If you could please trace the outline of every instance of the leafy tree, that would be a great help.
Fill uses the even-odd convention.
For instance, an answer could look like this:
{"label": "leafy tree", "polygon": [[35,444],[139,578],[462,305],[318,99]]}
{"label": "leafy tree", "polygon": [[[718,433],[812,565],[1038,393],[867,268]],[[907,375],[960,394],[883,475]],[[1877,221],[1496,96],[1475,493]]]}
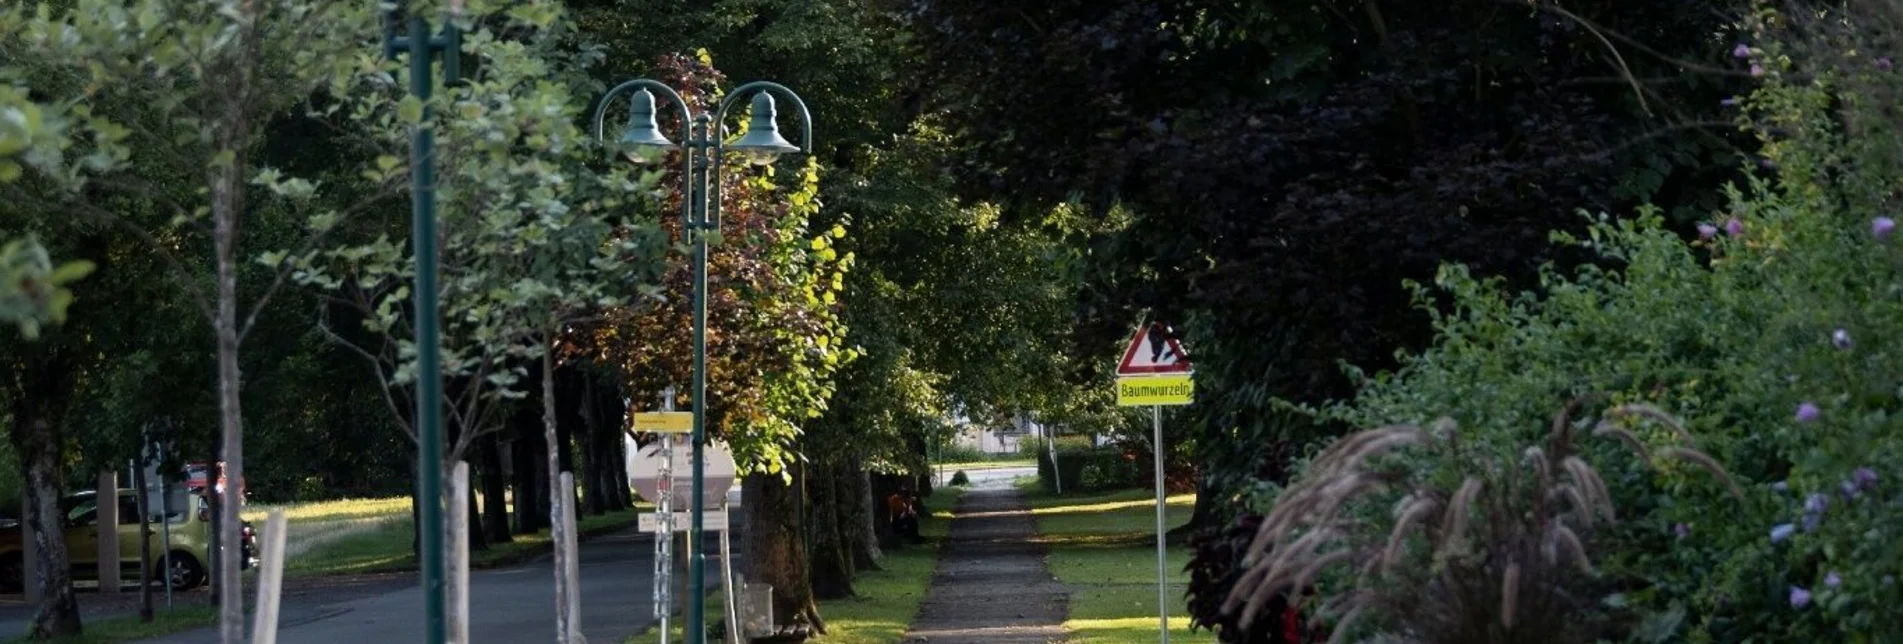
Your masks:
{"label": "leafy tree", "polygon": [[[787,487],[801,472],[798,447],[803,427],[824,411],[836,388],[835,375],[859,353],[845,344],[839,297],[855,258],[834,248],[848,234],[845,224],[813,226],[818,209],[819,170],[813,162],[793,172],[788,186],[780,186],[778,169],[752,174],[734,159],[719,179],[721,228],[708,247],[707,356],[707,400],[687,402],[706,406],[709,439],[727,440],[746,479],[750,510],[749,551],[757,573],[775,588],[776,617],[820,626],[800,544],[798,486]],[[588,328],[580,349],[594,361],[615,370],[630,387],[633,400],[658,400],[658,393],[669,385],[689,382],[692,358],[691,268],[678,264],[663,274],[658,305],[613,309]],[[662,58],[653,77],[677,89],[698,114],[716,104],[723,79],[704,52],[698,57],[675,55]],[[674,239],[683,239],[678,218],[663,217],[662,225]],[[677,174],[666,174],[660,185],[680,185]],[[661,212],[678,212],[677,194]]]}
{"label": "leafy tree", "polygon": [[1076,198],[1105,228],[1091,243],[1078,354],[1102,356],[1140,310],[1181,322],[1198,359],[1199,403],[1192,408],[1213,483],[1198,514],[1207,520],[1222,494],[1243,488],[1258,473],[1276,477],[1289,451],[1260,448],[1335,430],[1282,411],[1275,399],[1316,402],[1351,392],[1337,364],[1387,365],[1394,350],[1426,342],[1427,320],[1408,308],[1401,278],[1426,278],[1445,260],[1527,282],[1545,260],[1576,260],[1544,242],[1549,228],[1574,226],[1577,207],[1611,207],[1654,195],[1686,205],[1711,202],[1705,187],[1728,172],[1734,142],[1708,131],[1725,123],[1720,102],[1744,74],[1723,64],[1725,15],[1741,3],[1597,4],[1571,10],[1543,5],[1302,2],[1231,3],[1196,0],[1041,3],[1033,8],[937,0],[904,4],[928,106],[943,110],[964,162],[955,169],[965,193],[998,199],[1012,213],[1042,214],[1050,203]]}
{"label": "leafy tree", "polygon": [[[581,125],[584,100],[578,100],[573,69],[559,64],[550,49],[561,13],[554,3],[519,5],[491,20],[468,20],[464,47],[472,58],[479,56],[479,71],[426,106],[369,74],[335,110],[370,128],[370,146],[383,153],[365,173],[375,185],[406,175],[407,166],[395,155],[410,127],[432,127],[443,133],[438,143],[441,237],[443,375],[459,384],[448,415],[457,430],[442,456],[446,465],[460,460],[477,438],[504,425],[509,400],[525,397],[529,367],[540,364],[544,435],[548,445],[559,446],[554,388],[558,344],[569,328],[608,307],[631,305],[655,278],[661,264],[660,232],[649,221],[617,214],[630,200],[651,191],[652,180],[592,167],[600,152]],[[288,261],[297,267],[296,280],[319,287],[357,310],[370,341],[359,344],[332,330],[329,336],[368,360],[398,422],[416,438],[408,418],[417,374],[410,285],[417,265],[408,248],[384,234],[372,240],[295,256],[277,253],[263,259],[268,265]],[[547,450],[553,540],[559,545],[573,526],[563,519],[560,448]],[[558,546],[555,557],[558,639],[566,641],[573,631],[565,559],[573,554]]]}
{"label": "leafy tree", "polygon": [[[172,217],[165,226],[129,226],[156,246],[209,223],[212,261],[210,277],[175,260],[175,277],[211,324],[216,345],[222,457],[228,479],[244,480],[241,350],[262,309],[288,275],[288,267],[246,306],[240,307],[238,250],[245,221],[256,204],[278,201],[293,211],[319,192],[315,183],[258,167],[250,161],[267,120],[305,99],[313,91],[348,79],[376,26],[376,8],[359,3],[294,0],[239,3],[186,3],[151,0],[131,4],[82,0],[63,6],[39,3],[12,6],[0,15],[0,33],[7,33],[8,78],[43,95],[48,118],[65,122],[69,137],[36,146],[24,166],[35,175],[40,200],[115,224],[134,224],[101,202],[109,193],[149,199]],[[231,643],[243,636],[237,541],[241,495],[226,495],[221,504],[220,546],[221,638]],[[204,191],[176,197],[162,186],[145,182],[129,164],[135,151],[185,161],[204,182]],[[309,223],[316,232],[331,227],[343,214],[318,207]],[[253,200],[252,187],[260,188],[265,199]]]}

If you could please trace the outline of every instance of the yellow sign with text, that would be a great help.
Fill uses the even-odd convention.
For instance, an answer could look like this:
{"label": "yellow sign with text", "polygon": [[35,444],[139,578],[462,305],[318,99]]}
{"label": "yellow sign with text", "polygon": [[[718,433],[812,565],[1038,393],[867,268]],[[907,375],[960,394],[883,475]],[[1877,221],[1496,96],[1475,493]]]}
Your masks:
{"label": "yellow sign with text", "polygon": [[1166,375],[1123,377],[1117,379],[1117,397],[1119,406],[1140,406],[1185,405],[1191,404],[1194,391],[1192,376],[1188,374]]}
{"label": "yellow sign with text", "polygon": [[643,412],[634,414],[634,431],[639,432],[668,433],[688,433],[692,431],[692,412]]}

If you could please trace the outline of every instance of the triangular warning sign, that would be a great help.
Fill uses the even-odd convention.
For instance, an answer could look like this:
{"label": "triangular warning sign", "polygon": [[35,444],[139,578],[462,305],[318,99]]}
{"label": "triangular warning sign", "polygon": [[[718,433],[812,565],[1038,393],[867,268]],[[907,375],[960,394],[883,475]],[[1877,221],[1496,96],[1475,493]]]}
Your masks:
{"label": "triangular warning sign", "polygon": [[1158,323],[1151,323],[1138,329],[1125,351],[1117,370],[1118,376],[1173,374],[1190,373],[1192,369],[1186,354],[1169,327]]}

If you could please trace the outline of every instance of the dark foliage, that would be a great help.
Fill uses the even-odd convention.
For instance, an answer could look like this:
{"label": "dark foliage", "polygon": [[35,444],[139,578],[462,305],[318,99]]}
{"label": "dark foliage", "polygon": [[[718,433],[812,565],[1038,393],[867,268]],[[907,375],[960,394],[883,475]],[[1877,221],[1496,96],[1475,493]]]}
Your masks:
{"label": "dark foliage", "polygon": [[1274,397],[1316,403],[1350,391],[1340,363],[1386,368],[1396,350],[1420,346],[1429,336],[1425,318],[1412,311],[1403,279],[1428,280],[1443,261],[1525,281],[1542,262],[1564,261],[1547,242],[1548,230],[1574,226],[1579,209],[1617,211],[1641,199],[1658,199],[1695,217],[1704,205],[1677,198],[1716,181],[1737,151],[1726,137],[1720,99],[1737,89],[1720,34],[1738,2],[1600,3],[1566,9],[1476,0],[1442,3],[1064,0],[1020,6],[970,0],[911,1],[904,15],[923,54],[919,77],[966,146],[957,174],[970,195],[1006,201],[1026,213],[1059,200],[1078,199],[1122,229],[1095,240],[1082,313],[1084,349],[1101,353],[1142,311],[1183,322],[1198,363],[1198,415],[1208,445],[1243,445],[1251,454],[1204,454],[1232,490],[1251,474],[1276,474],[1280,459],[1262,460],[1255,446],[1307,440],[1319,429],[1274,410]]}

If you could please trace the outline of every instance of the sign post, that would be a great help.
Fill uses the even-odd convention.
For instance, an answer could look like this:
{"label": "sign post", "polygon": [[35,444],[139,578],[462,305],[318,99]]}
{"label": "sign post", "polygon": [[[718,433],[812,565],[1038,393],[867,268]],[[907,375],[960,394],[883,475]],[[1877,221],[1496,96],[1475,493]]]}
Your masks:
{"label": "sign post", "polygon": [[[691,415],[674,412],[675,389],[671,385],[663,391],[663,411],[659,413],[635,413],[633,420],[637,431],[662,431],[656,482],[656,502],[660,524],[655,540],[656,551],[652,600],[655,618],[659,625],[659,640],[661,644],[667,644],[670,636],[672,573],[673,518],[671,489],[673,456],[672,452],[673,434],[691,428]],[[677,429],[681,416],[687,416],[687,428]]]}
{"label": "sign post", "polygon": [[1167,493],[1165,487],[1165,445],[1161,421],[1161,407],[1167,405],[1186,405],[1191,403],[1194,391],[1191,364],[1171,329],[1156,321],[1137,330],[1125,351],[1118,368],[1117,396],[1119,406],[1152,406],[1154,478],[1156,500],[1156,538],[1158,601],[1161,643],[1169,643],[1166,547]]}
{"label": "sign post", "polygon": [[[676,434],[690,434],[693,425],[691,413],[673,411],[673,389],[669,387],[664,398],[663,411],[635,413],[632,419],[634,432],[661,433],[660,441],[645,448],[635,448],[630,437],[630,455],[627,464],[630,482],[638,495],[655,503],[657,512],[639,515],[637,522],[638,531],[656,534],[656,562],[653,593],[656,619],[659,624],[662,644],[668,642],[674,591],[674,535],[683,532],[692,533],[692,511],[703,513],[704,524],[722,531],[722,556],[730,559],[729,520],[725,500],[738,475],[731,452],[719,443],[709,443],[701,460],[702,449],[690,442],[683,457],[704,463],[697,473],[702,482],[700,499],[690,491],[684,501],[673,491],[676,486],[688,486],[694,481],[673,470],[675,452],[681,448],[675,441]],[[695,544],[689,538],[686,556],[690,562],[700,554],[692,549]],[[679,508],[680,503],[690,504],[690,508]],[[722,577],[732,579],[729,569]]]}

